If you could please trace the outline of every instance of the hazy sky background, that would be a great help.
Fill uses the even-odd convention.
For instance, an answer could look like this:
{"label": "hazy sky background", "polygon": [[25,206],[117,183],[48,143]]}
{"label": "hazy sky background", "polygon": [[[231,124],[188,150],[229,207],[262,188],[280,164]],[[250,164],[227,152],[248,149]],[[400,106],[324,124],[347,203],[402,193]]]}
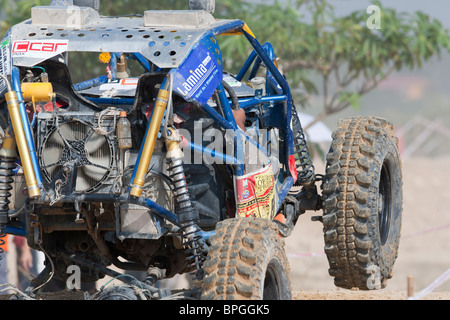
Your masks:
{"label": "hazy sky background", "polygon": [[[421,11],[431,16],[440,20],[445,26],[450,28],[450,0],[380,0],[381,4],[386,7],[390,7],[396,9],[397,11],[408,12],[412,13],[417,11]],[[368,6],[372,4],[373,0],[329,0],[329,3],[335,7],[335,13],[339,14],[345,14],[359,9],[365,12]],[[274,2],[274,0],[247,0],[250,2],[270,4]],[[290,0],[277,0],[282,3],[286,3]],[[220,2],[220,0],[216,0],[216,4]]]}

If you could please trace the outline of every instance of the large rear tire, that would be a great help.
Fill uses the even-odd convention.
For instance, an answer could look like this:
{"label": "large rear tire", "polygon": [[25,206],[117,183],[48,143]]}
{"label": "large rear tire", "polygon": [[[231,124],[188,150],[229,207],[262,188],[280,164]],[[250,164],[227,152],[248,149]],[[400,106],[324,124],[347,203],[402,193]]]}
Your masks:
{"label": "large rear tire", "polygon": [[219,222],[216,227],[216,235],[212,237],[207,259],[204,264],[205,276],[202,289],[202,299],[211,300],[291,300],[291,286],[289,278],[289,264],[284,249],[284,240],[278,236],[278,229],[274,223],[267,220],[251,218],[233,218]]}
{"label": "large rear tire", "polygon": [[358,117],[340,121],[338,128],[333,134],[333,140],[327,158],[326,173],[323,184],[324,212],[323,216],[325,251],[330,266],[329,274],[334,277],[335,286],[349,289],[354,288],[365,290],[384,288],[388,279],[392,277],[394,263],[397,258],[401,225],[402,203],[402,178],[400,157],[392,126],[387,120],[371,117]]}

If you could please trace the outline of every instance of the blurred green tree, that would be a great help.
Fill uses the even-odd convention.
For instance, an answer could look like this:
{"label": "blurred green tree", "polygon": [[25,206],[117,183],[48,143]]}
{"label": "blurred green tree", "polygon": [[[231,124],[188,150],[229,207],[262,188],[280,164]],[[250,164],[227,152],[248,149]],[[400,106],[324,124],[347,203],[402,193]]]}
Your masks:
{"label": "blurred green tree", "polygon": [[[271,42],[280,61],[279,65],[294,85],[293,93],[296,100],[307,101],[310,95],[320,95],[322,102],[322,110],[311,125],[350,106],[358,109],[361,96],[374,89],[382,81],[395,71],[422,67],[423,63],[434,56],[439,56],[442,49],[450,50],[450,39],[447,31],[440,22],[421,12],[408,14],[384,7],[378,0],[373,3],[377,11],[372,11],[365,7],[344,16],[337,16],[332,6],[325,0],[293,0],[283,4],[277,1],[272,4],[251,5],[241,1],[240,6],[246,10],[229,10],[248,23],[258,40]],[[224,63],[233,70],[243,59],[238,57],[244,52],[244,40],[236,38],[225,39],[222,43],[222,54],[228,58]]]}
{"label": "blurred green tree", "polygon": [[31,7],[35,6],[44,5],[48,5],[52,0],[22,0],[18,1],[10,0],[0,0],[0,17],[3,16],[3,20],[0,21],[0,35],[4,35],[9,28],[13,25],[30,18],[30,13]]}

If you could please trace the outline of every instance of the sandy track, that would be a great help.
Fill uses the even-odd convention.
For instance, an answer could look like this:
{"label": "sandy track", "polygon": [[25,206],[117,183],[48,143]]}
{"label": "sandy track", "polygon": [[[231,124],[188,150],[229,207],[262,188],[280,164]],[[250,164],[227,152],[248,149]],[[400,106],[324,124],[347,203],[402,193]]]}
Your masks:
{"label": "sandy track", "polygon": [[[293,299],[296,300],[407,300],[407,295],[406,291],[393,291],[389,290],[369,291],[356,291],[335,289],[337,290],[318,290],[298,291],[293,293]],[[433,292],[426,296],[423,300],[450,300],[450,292]]]}

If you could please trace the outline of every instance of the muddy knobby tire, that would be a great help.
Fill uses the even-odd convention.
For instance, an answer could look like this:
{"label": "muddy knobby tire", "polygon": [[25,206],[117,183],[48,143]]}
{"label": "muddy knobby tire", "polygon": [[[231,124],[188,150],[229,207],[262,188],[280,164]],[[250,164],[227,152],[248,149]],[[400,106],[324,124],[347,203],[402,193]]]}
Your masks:
{"label": "muddy knobby tire", "polygon": [[203,283],[201,298],[207,300],[260,300],[264,299],[271,300],[291,300],[291,286],[289,278],[289,264],[284,249],[284,240],[278,236],[277,226],[271,221],[253,218],[233,218],[219,222],[216,227],[216,235],[212,237],[207,258],[204,264],[205,276]]}
{"label": "muddy knobby tire", "polygon": [[329,264],[329,274],[334,277],[335,286],[349,289],[356,288],[363,290],[380,289],[385,287],[388,279],[392,277],[394,263],[397,257],[400,236],[402,205],[402,173],[397,140],[394,136],[392,125],[387,120],[371,117],[358,117],[340,121],[337,129],[333,134],[333,140],[327,158],[326,172],[323,184],[323,218],[325,251]]}

